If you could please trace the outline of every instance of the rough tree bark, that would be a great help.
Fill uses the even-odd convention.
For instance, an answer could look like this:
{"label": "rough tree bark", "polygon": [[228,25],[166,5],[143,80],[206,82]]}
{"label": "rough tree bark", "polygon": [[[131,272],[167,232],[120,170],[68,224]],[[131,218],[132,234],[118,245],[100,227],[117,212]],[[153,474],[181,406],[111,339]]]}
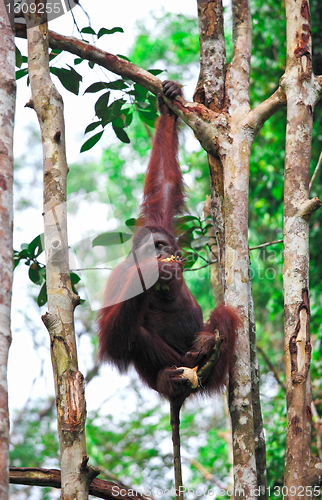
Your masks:
{"label": "rough tree bark", "polygon": [[[16,87],[15,80],[15,56],[14,33],[14,17],[9,13],[13,11],[13,0],[8,2],[0,1],[0,128],[1,132],[0,141],[0,277],[0,498],[4,500],[8,499],[9,475],[9,417],[8,402],[7,369],[8,353],[11,341],[11,303],[13,272],[13,245],[12,241],[13,229],[13,135]],[[7,12],[6,3],[11,7]]]}
{"label": "rough tree bark", "polygon": [[297,499],[300,495],[306,498],[312,498],[312,487],[320,482],[322,470],[322,464],[320,460],[312,456],[311,447],[311,390],[310,367],[311,351],[310,332],[309,275],[309,223],[311,216],[322,204],[318,199],[309,200],[309,184],[313,110],[321,92],[320,86],[312,72],[310,14],[308,1],[304,0],[286,0],[287,36],[287,62],[286,71],[281,82],[287,98],[287,115],[284,198],[284,263],[283,274],[284,294],[286,386],[287,398],[287,431],[284,481],[286,488],[284,499]]}
{"label": "rough tree bark", "polygon": [[78,368],[74,322],[74,311],[79,299],[72,291],[69,271],[66,202],[66,184],[68,171],[65,148],[65,131],[62,99],[50,78],[48,46],[48,27],[45,14],[32,13],[31,4],[35,5],[34,0],[27,0],[28,11],[26,15],[28,48],[28,65],[32,96],[32,101],[28,104],[36,110],[40,126],[43,148],[44,196],[44,224],[46,263],[46,280],[48,299],[48,313],[42,318],[50,336],[51,353],[55,384],[59,440],[60,444],[62,500],[77,499],[84,500],[88,498],[89,486],[92,480],[98,473],[87,464],[85,433],[86,408],[84,394],[84,379]]}

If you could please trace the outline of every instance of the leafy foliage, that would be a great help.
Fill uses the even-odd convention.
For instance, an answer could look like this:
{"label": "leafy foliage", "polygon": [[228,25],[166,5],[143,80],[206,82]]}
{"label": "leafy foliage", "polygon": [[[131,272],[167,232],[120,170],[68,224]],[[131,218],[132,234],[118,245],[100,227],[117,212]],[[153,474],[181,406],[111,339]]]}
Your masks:
{"label": "leafy foliage", "polygon": [[[46,285],[46,265],[39,262],[38,257],[44,252],[44,234],[42,233],[35,238],[28,244],[21,244],[21,251],[14,251],[14,267],[16,268],[22,260],[29,269],[28,274],[31,281],[35,284],[41,286],[41,288],[36,300],[39,307],[43,306],[48,301]],[[72,287],[75,294],[78,294],[74,286],[80,281],[80,277],[77,274],[72,272],[70,275]],[[81,299],[81,304],[85,301]]]}
{"label": "leafy foliage", "polygon": [[[100,126],[104,129],[110,123],[118,139],[122,142],[127,144],[131,141],[125,129],[132,123],[133,116],[133,112],[137,111],[139,119],[148,126],[153,127],[157,117],[156,97],[138,84],[133,85],[123,79],[119,79],[111,82],[96,82],[89,86],[84,93],[93,93],[105,91],[97,100],[95,106],[95,114],[99,121],[93,122],[86,127],[85,133],[89,132]],[[81,148],[81,153],[90,149],[101,139],[103,132],[99,132],[86,141]],[[111,94],[109,90],[119,91],[123,94],[121,99],[115,99],[110,105],[109,102]],[[159,72],[154,69],[154,73]],[[105,89],[109,89],[106,93]]]}

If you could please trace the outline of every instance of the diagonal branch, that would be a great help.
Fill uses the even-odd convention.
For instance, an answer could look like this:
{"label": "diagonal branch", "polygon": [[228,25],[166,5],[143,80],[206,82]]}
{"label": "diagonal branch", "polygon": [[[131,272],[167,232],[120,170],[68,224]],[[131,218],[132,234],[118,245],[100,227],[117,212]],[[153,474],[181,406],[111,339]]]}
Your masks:
{"label": "diagonal branch", "polygon": [[286,105],[286,96],[284,91],[280,86],[269,98],[262,102],[249,112],[246,118],[247,127],[251,128],[254,138],[262,127],[264,123],[280,109]]}
{"label": "diagonal branch", "polygon": [[[162,85],[161,80],[147,71],[132,63],[115,55],[98,48],[93,45],[80,40],[74,37],[64,36],[52,31],[48,31],[48,39],[50,48],[67,51],[83,59],[88,60],[101,66],[114,73],[131,80],[143,86],[156,95],[162,91]],[[16,23],[16,36],[22,38],[26,38],[26,32],[25,25]]]}
{"label": "diagonal branch", "polygon": [[[53,49],[63,50],[95,63],[120,76],[128,78],[144,87],[156,95],[162,91],[162,85],[161,80],[147,71],[132,63],[115,55],[102,50],[91,44],[82,41],[74,37],[64,36],[49,30],[48,35],[49,46]],[[208,152],[215,154],[217,149],[213,139],[213,124],[218,115],[200,103],[189,103],[180,96],[173,100],[169,100],[165,98],[166,103],[194,132],[204,149]],[[22,38],[26,38],[26,32],[25,25],[21,24],[16,24],[16,36]]]}

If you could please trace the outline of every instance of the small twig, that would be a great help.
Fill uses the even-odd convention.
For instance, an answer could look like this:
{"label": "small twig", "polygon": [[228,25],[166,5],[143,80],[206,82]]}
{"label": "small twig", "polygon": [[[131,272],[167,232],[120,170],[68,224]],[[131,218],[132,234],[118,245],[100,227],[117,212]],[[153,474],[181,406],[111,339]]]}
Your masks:
{"label": "small twig", "polygon": [[313,174],[310,181],[309,186],[309,193],[315,181],[320,169],[322,162],[322,150],[321,152],[318,161]]}
{"label": "small twig", "polygon": [[221,489],[227,491],[230,487],[221,481],[216,479],[201,463],[196,460],[197,459],[186,457],[182,457],[186,460],[192,464],[203,476],[206,480],[211,482]]}
{"label": "small twig", "polygon": [[322,421],[318,414],[314,401],[312,401],[311,404],[312,416],[313,414],[314,420],[313,420],[315,431],[316,429],[316,436],[318,455],[321,460],[322,459],[322,455],[321,436],[321,427]]}
{"label": "small twig", "polygon": [[184,269],[183,273],[184,272],[191,272],[198,271],[198,270],[206,268],[219,261],[217,259],[216,261],[210,262],[200,267],[196,268],[188,268]]}
{"label": "small twig", "polygon": [[286,387],[284,383],[281,380],[277,369],[276,368],[272,363],[262,348],[257,344],[256,345],[257,349],[260,353],[269,369],[273,374],[278,384],[282,387],[284,391],[286,391]]}
{"label": "small twig", "polygon": [[71,272],[78,272],[92,270],[108,270],[113,271],[113,268],[105,267],[94,267],[90,268],[80,268],[70,269]]}
{"label": "small twig", "polygon": [[281,240],[277,240],[265,243],[252,247],[249,248],[249,252],[250,251],[257,249],[262,248],[276,244],[283,243],[283,239],[279,239]]}

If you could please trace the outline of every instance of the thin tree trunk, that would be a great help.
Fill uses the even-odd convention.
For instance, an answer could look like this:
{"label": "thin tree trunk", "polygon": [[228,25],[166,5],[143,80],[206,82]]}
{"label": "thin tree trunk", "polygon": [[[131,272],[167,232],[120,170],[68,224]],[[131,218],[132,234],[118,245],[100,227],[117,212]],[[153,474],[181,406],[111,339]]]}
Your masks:
{"label": "thin tree trunk", "polygon": [[13,271],[13,245],[12,241],[13,225],[13,136],[16,88],[15,79],[15,55],[13,13],[14,2],[1,0],[0,5],[0,107],[0,233],[0,371],[0,494],[1,500],[8,500],[9,476],[9,417],[8,400],[7,369],[8,353],[11,341],[11,306]]}
{"label": "thin tree trunk", "polygon": [[257,473],[255,455],[254,427],[249,330],[249,283],[248,226],[248,204],[249,162],[251,145],[242,127],[241,118],[246,116],[250,111],[249,98],[249,81],[251,46],[251,20],[248,0],[232,2],[233,12],[233,34],[234,48],[232,61],[227,72],[226,87],[231,125],[230,129],[231,147],[221,151],[224,169],[225,237],[225,287],[226,302],[238,308],[242,322],[237,341],[235,366],[230,381],[229,405],[232,421],[234,456],[234,468],[235,498],[253,499],[254,491],[257,486]]}
{"label": "thin tree trunk", "polygon": [[282,83],[287,99],[287,118],[285,164],[284,207],[284,265],[283,272],[284,294],[286,386],[287,398],[287,429],[284,483],[286,487],[285,498],[296,500],[300,495],[311,499],[310,487],[317,483],[318,471],[315,467],[316,462],[311,453],[311,427],[312,423],[310,365],[311,356],[309,286],[308,282],[309,272],[309,221],[313,212],[321,205],[318,200],[308,200],[313,111],[317,98],[317,83],[312,73],[310,12],[308,2],[304,0],[286,0],[287,36],[287,67]]}
{"label": "thin tree trunk", "polygon": [[[44,190],[44,209],[46,266],[46,277],[48,300],[48,313],[42,318],[50,335],[52,360],[55,384],[59,440],[60,444],[62,500],[87,500],[90,482],[98,473],[87,465],[85,435],[86,408],[84,394],[84,379],[78,368],[74,323],[74,309],[78,302],[78,297],[73,293],[70,280],[68,254],[66,200],[66,183],[68,170],[65,149],[65,134],[62,98],[50,79],[48,47],[48,27],[45,15],[34,14],[26,14],[27,28],[29,72],[32,95],[31,105],[36,111],[40,126],[43,146]],[[33,0],[28,0],[27,5],[31,6]]]}

